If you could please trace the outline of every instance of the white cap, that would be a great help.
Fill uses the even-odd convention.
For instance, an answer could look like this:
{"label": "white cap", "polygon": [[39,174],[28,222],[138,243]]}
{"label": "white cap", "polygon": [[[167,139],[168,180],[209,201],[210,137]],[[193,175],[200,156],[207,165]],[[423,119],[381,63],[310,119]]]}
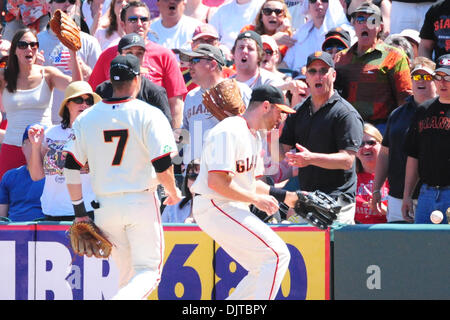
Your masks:
{"label": "white cap", "polygon": [[266,35],[261,35],[261,39],[264,47],[264,44],[267,44],[272,50],[273,51],[278,51],[278,46],[275,40],[272,36]]}
{"label": "white cap", "polygon": [[412,29],[404,29],[399,35],[410,39],[419,44],[421,40],[419,31]]}

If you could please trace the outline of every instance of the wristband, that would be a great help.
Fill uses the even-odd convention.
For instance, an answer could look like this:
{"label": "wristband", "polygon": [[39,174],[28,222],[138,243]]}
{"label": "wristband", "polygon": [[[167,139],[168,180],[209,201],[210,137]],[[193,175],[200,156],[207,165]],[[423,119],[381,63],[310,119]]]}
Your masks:
{"label": "wristband", "polygon": [[79,199],[81,200],[72,201],[72,203],[74,210],[75,217],[82,217],[87,216],[87,214],[84,203],[83,199]]}
{"label": "wristband", "polygon": [[273,196],[276,200],[280,202],[284,202],[284,201],[286,197],[287,191],[279,188],[273,187],[271,186],[269,190],[269,195]]}

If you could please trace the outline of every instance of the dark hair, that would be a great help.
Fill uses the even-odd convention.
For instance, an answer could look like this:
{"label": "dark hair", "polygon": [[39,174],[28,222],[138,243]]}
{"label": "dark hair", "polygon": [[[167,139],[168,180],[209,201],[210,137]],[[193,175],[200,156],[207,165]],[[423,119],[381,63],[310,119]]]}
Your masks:
{"label": "dark hair", "polygon": [[17,57],[15,53],[18,43],[25,33],[31,32],[36,38],[35,32],[28,28],[24,28],[16,31],[11,41],[11,45],[8,58],[7,65],[4,72],[4,77],[6,84],[6,89],[12,93],[16,92],[17,88],[17,81],[18,75],[20,71]]}
{"label": "dark hair", "polygon": [[126,14],[127,10],[131,7],[145,7],[149,14],[149,18],[150,16],[150,11],[146,3],[145,3],[141,1],[134,1],[130,2],[122,8],[120,15],[120,17],[121,21],[125,22]]}
{"label": "dark hair", "polygon": [[106,30],[106,34],[107,38],[111,37],[111,36],[114,32],[118,30],[118,18],[115,13],[114,8],[118,0],[112,0],[110,4],[108,19],[109,19],[109,24]]}
{"label": "dark hair", "polygon": [[65,106],[63,112],[61,123],[62,130],[63,129],[69,128],[70,124],[70,114],[68,109],[67,106]]}
{"label": "dark hair", "polygon": [[192,160],[187,166],[186,170],[186,174],[183,180],[182,189],[182,193],[186,196],[180,201],[179,206],[180,210],[181,209],[191,200],[192,200],[193,196],[188,186],[188,181],[189,179],[193,179],[195,180],[197,176],[197,174],[195,171],[195,166],[199,164],[197,160]]}

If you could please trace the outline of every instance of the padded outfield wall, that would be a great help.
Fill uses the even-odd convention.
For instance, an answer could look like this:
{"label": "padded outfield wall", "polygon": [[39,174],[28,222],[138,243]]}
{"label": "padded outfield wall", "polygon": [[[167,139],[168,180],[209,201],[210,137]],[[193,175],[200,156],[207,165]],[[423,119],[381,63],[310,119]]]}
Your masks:
{"label": "padded outfield wall", "polygon": [[[362,225],[339,227],[324,231],[307,225],[278,225],[272,227],[288,245],[291,255],[290,268],[275,299],[282,300],[379,299],[450,299],[450,280],[448,273],[450,262],[450,226],[400,225],[385,224],[381,225]],[[33,223],[0,223],[0,300],[92,300],[109,299],[117,290],[117,268],[112,260],[75,256],[69,247],[67,233],[70,223],[64,222],[58,223],[37,222]],[[165,224],[164,228],[165,242],[164,269],[159,287],[151,294],[150,299],[171,300],[183,299],[190,300],[223,300],[247,272],[209,237],[195,225],[179,225]]]}

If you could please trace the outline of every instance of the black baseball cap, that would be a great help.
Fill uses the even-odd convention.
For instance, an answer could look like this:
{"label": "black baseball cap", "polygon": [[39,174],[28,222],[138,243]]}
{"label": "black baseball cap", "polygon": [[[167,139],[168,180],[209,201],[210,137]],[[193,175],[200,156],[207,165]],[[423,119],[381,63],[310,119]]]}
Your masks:
{"label": "black baseball cap", "polygon": [[328,31],[326,35],[325,34],[325,39],[322,45],[322,49],[324,50],[328,45],[333,43],[338,42],[342,43],[348,49],[351,45],[351,37],[349,32],[345,30],[341,27],[337,27]]}
{"label": "black baseball cap", "polygon": [[241,39],[247,39],[245,38],[253,39],[261,49],[263,46],[262,40],[260,35],[254,31],[250,30],[240,33],[237,37],[235,43],[235,45],[237,41]]}
{"label": "black baseball cap", "polygon": [[275,105],[279,108],[286,113],[295,113],[296,111],[287,105],[285,97],[283,93],[280,89],[270,85],[264,85],[253,88],[250,103],[255,101],[262,102],[267,101]]}
{"label": "black baseball cap", "polygon": [[436,67],[435,72],[442,72],[448,74],[446,75],[450,75],[450,54],[446,54],[441,56],[436,60]]}
{"label": "black baseball cap", "polygon": [[183,50],[179,50],[179,57],[181,61],[189,62],[191,58],[207,57],[211,58],[215,60],[222,66],[226,64],[224,56],[222,50],[218,47],[212,45],[206,44],[200,44],[192,51]]}
{"label": "black baseball cap", "polygon": [[329,53],[322,51],[316,51],[308,56],[307,61],[306,67],[307,67],[313,62],[317,60],[320,60],[324,62],[331,67],[334,68],[334,62],[332,57]]}
{"label": "black baseball cap", "polygon": [[123,36],[120,40],[118,44],[118,52],[121,53],[123,49],[127,49],[134,46],[137,46],[141,47],[145,49],[145,43],[141,36],[135,33],[131,33]]}
{"label": "black baseball cap", "polygon": [[130,80],[140,74],[140,64],[139,60],[136,56],[129,54],[124,55],[119,55],[111,61],[110,68],[110,79],[116,81],[123,81]]}

